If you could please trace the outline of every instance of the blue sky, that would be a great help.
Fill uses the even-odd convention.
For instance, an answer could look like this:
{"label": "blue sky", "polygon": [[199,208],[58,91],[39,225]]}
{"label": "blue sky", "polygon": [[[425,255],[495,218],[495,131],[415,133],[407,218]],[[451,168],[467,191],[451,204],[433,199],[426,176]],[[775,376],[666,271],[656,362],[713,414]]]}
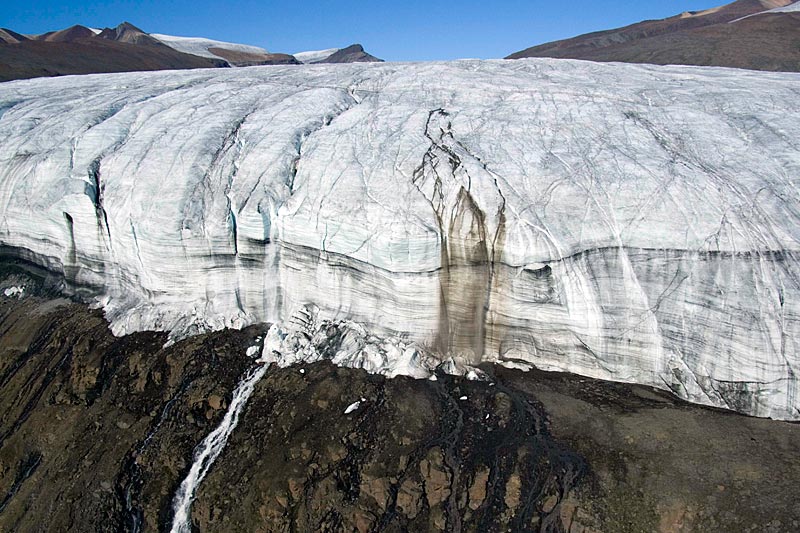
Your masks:
{"label": "blue sky", "polygon": [[459,2],[408,0],[385,2],[378,0],[285,1],[137,0],[1,0],[0,25],[22,33],[40,33],[79,24],[97,27],[113,26],[126,19],[148,32],[188,36],[199,36],[262,46],[272,51],[291,53],[300,51],[343,46],[355,42],[361,42],[370,53],[387,60],[430,60],[464,58],[499,58],[529,46],[582,33],[615,27],[646,19],[661,18],[689,10],[699,10],[719,5],[713,0],[668,0],[636,2],[631,0],[513,1],[470,0]]}

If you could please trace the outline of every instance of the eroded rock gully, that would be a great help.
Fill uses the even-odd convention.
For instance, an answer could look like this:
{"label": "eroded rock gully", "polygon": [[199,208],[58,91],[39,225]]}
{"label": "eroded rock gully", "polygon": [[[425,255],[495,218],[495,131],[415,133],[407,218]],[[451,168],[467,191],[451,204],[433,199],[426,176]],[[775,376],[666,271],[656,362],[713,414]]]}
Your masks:
{"label": "eroded rock gully", "polygon": [[[384,377],[318,363],[270,370],[257,385],[229,442],[201,485],[192,508],[192,524],[196,531],[332,532],[429,531],[792,531],[800,527],[800,464],[800,425],[751,418],[687,404],[654,389],[536,371],[527,373],[486,365],[489,383],[441,375],[434,381]],[[162,531],[170,526],[172,497],[190,464],[193,449],[220,421],[239,379],[254,363],[245,353],[265,326],[194,336],[164,349],[166,334],[140,333],[115,338],[99,312],[48,294],[41,282],[8,265],[0,277],[0,436],[0,531]],[[24,292],[3,296],[9,286],[24,287]],[[356,401],[361,403],[349,414],[344,411]]]}

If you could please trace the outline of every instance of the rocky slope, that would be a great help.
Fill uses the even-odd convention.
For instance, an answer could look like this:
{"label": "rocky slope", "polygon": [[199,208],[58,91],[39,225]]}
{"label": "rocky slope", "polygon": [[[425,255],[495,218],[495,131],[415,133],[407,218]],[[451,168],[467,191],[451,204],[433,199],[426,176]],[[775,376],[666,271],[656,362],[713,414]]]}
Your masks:
{"label": "rocky slope", "polygon": [[70,287],[103,308],[116,334],[152,329],[171,331],[175,337],[226,327],[287,320],[307,304],[318,307],[321,320],[354,320],[382,338],[396,337],[442,357],[453,353],[469,363],[499,361],[660,387],[691,400],[762,416],[798,419],[798,243],[796,111],[797,76],[713,69],[665,68],[540,60],[393,65],[371,64],[93,76],[78,79],[17,82],[0,86],[0,242],[10,251],[66,276]]}
{"label": "rocky slope", "polygon": [[646,21],[617,29],[592,33],[560,41],[535,46],[512,54],[508,58],[543,57],[582,59],[596,61],[617,61],[634,63],[673,64],[732,67],[776,71],[800,71],[800,15],[792,9],[793,0],[739,0],[730,4],[704,11],[685,13],[661,20]]}
{"label": "rocky slope", "polygon": [[17,33],[11,30],[5,29],[0,29],[0,44],[11,44],[18,43],[24,41],[29,40],[29,38],[23,35]]}
{"label": "rocky slope", "polygon": [[323,60],[322,63],[350,63],[373,62],[380,62],[381,60],[366,52],[361,44],[354,44],[338,50]]}
{"label": "rocky slope", "polygon": [[[799,425],[755,419],[686,404],[646,387],[607,383],[563,374],[527,373],[486,365],[491,381],[470,381],[440,373],[436,381],[386,378],[323,363],[269,369],[254,390],[230,439],[200,487],[190,512],[195,531],[418,531],[663,532],[716,531],[769,532],[795,531],[800,525],[798,485]],[[0,400],[7,407],[0,419],[0,531],[166,531],[172,523],[172,497],[191,464],[193,448],[219,423],[231,403],[231,392],[254,361],[245,351],[265,333],[266,325],[200,335],[164,348],[165,334],[143,332],[114,338],[99,312],[54,295],[53,282],[27,274],[28,265],[4,263],[0,277]]]}
{"label": "rocky slope", "polygon": [[309,64],[328,63],[348,63],[371,62],[381,62],[382,60],[375,57],[365,51],[362,45],[358,44],[354,44],[347,47],[339,49],[330,49],[315,51],[302,52],[295,54],[296,58],[303,63]]}
{"label": "rocky slope", "polygon": [[98,34],[88,28],[76,26],[67,29],[29,37],[7,30],[0,30],[0,82],[20,79],[80,74],[178,69],[209,68],[226,66],[227,62],[219,58],[214,59],[181,53],[165,45],[129,24],[125,23],[113,29],[106,29]]}

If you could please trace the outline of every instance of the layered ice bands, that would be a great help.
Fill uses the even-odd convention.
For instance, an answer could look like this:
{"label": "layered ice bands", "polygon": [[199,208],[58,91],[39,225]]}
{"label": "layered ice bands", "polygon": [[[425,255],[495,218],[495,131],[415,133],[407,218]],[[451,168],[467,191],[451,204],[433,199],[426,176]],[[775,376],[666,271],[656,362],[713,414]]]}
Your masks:
{"label": "layered ice bands", "polygon": [[798,395],[800,182],[800,75],[685,67],[656,67],[552,60],[278,67],[84,76],[0,83],[0,242],[8,249],[59,273],[103,306],[116,334],[151,328],[181,334],[286,319],[305,306],[318,307],[320,320],[349,320],[440,354],[456,354],[467,362],[502,361],[666,388],[689,400],[762,416],[800,420]]}

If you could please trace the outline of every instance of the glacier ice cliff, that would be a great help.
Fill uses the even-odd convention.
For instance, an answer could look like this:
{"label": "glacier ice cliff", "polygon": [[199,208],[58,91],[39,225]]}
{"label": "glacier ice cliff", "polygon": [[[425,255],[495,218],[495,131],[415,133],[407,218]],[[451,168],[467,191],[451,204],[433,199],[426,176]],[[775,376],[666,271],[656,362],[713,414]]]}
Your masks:
{"label": "glacier ice cliff", "polygon": [[311,304],[325,320],[352,320],[439,354],[452,353],[473,364],[485,361],[516,363],[665,388],[688,400],[762,416],[800,420],[796,370],[800,364],[800,271],[797,260],[800,226],[799,75],[702,68],[604,64],[557,60],[529,60],[252,68],[82,76],[0,83],[0,242],[4,250],[63,275],[69,287],[103,307],[116,335],[150,328],[181,334],[286,319]]}

